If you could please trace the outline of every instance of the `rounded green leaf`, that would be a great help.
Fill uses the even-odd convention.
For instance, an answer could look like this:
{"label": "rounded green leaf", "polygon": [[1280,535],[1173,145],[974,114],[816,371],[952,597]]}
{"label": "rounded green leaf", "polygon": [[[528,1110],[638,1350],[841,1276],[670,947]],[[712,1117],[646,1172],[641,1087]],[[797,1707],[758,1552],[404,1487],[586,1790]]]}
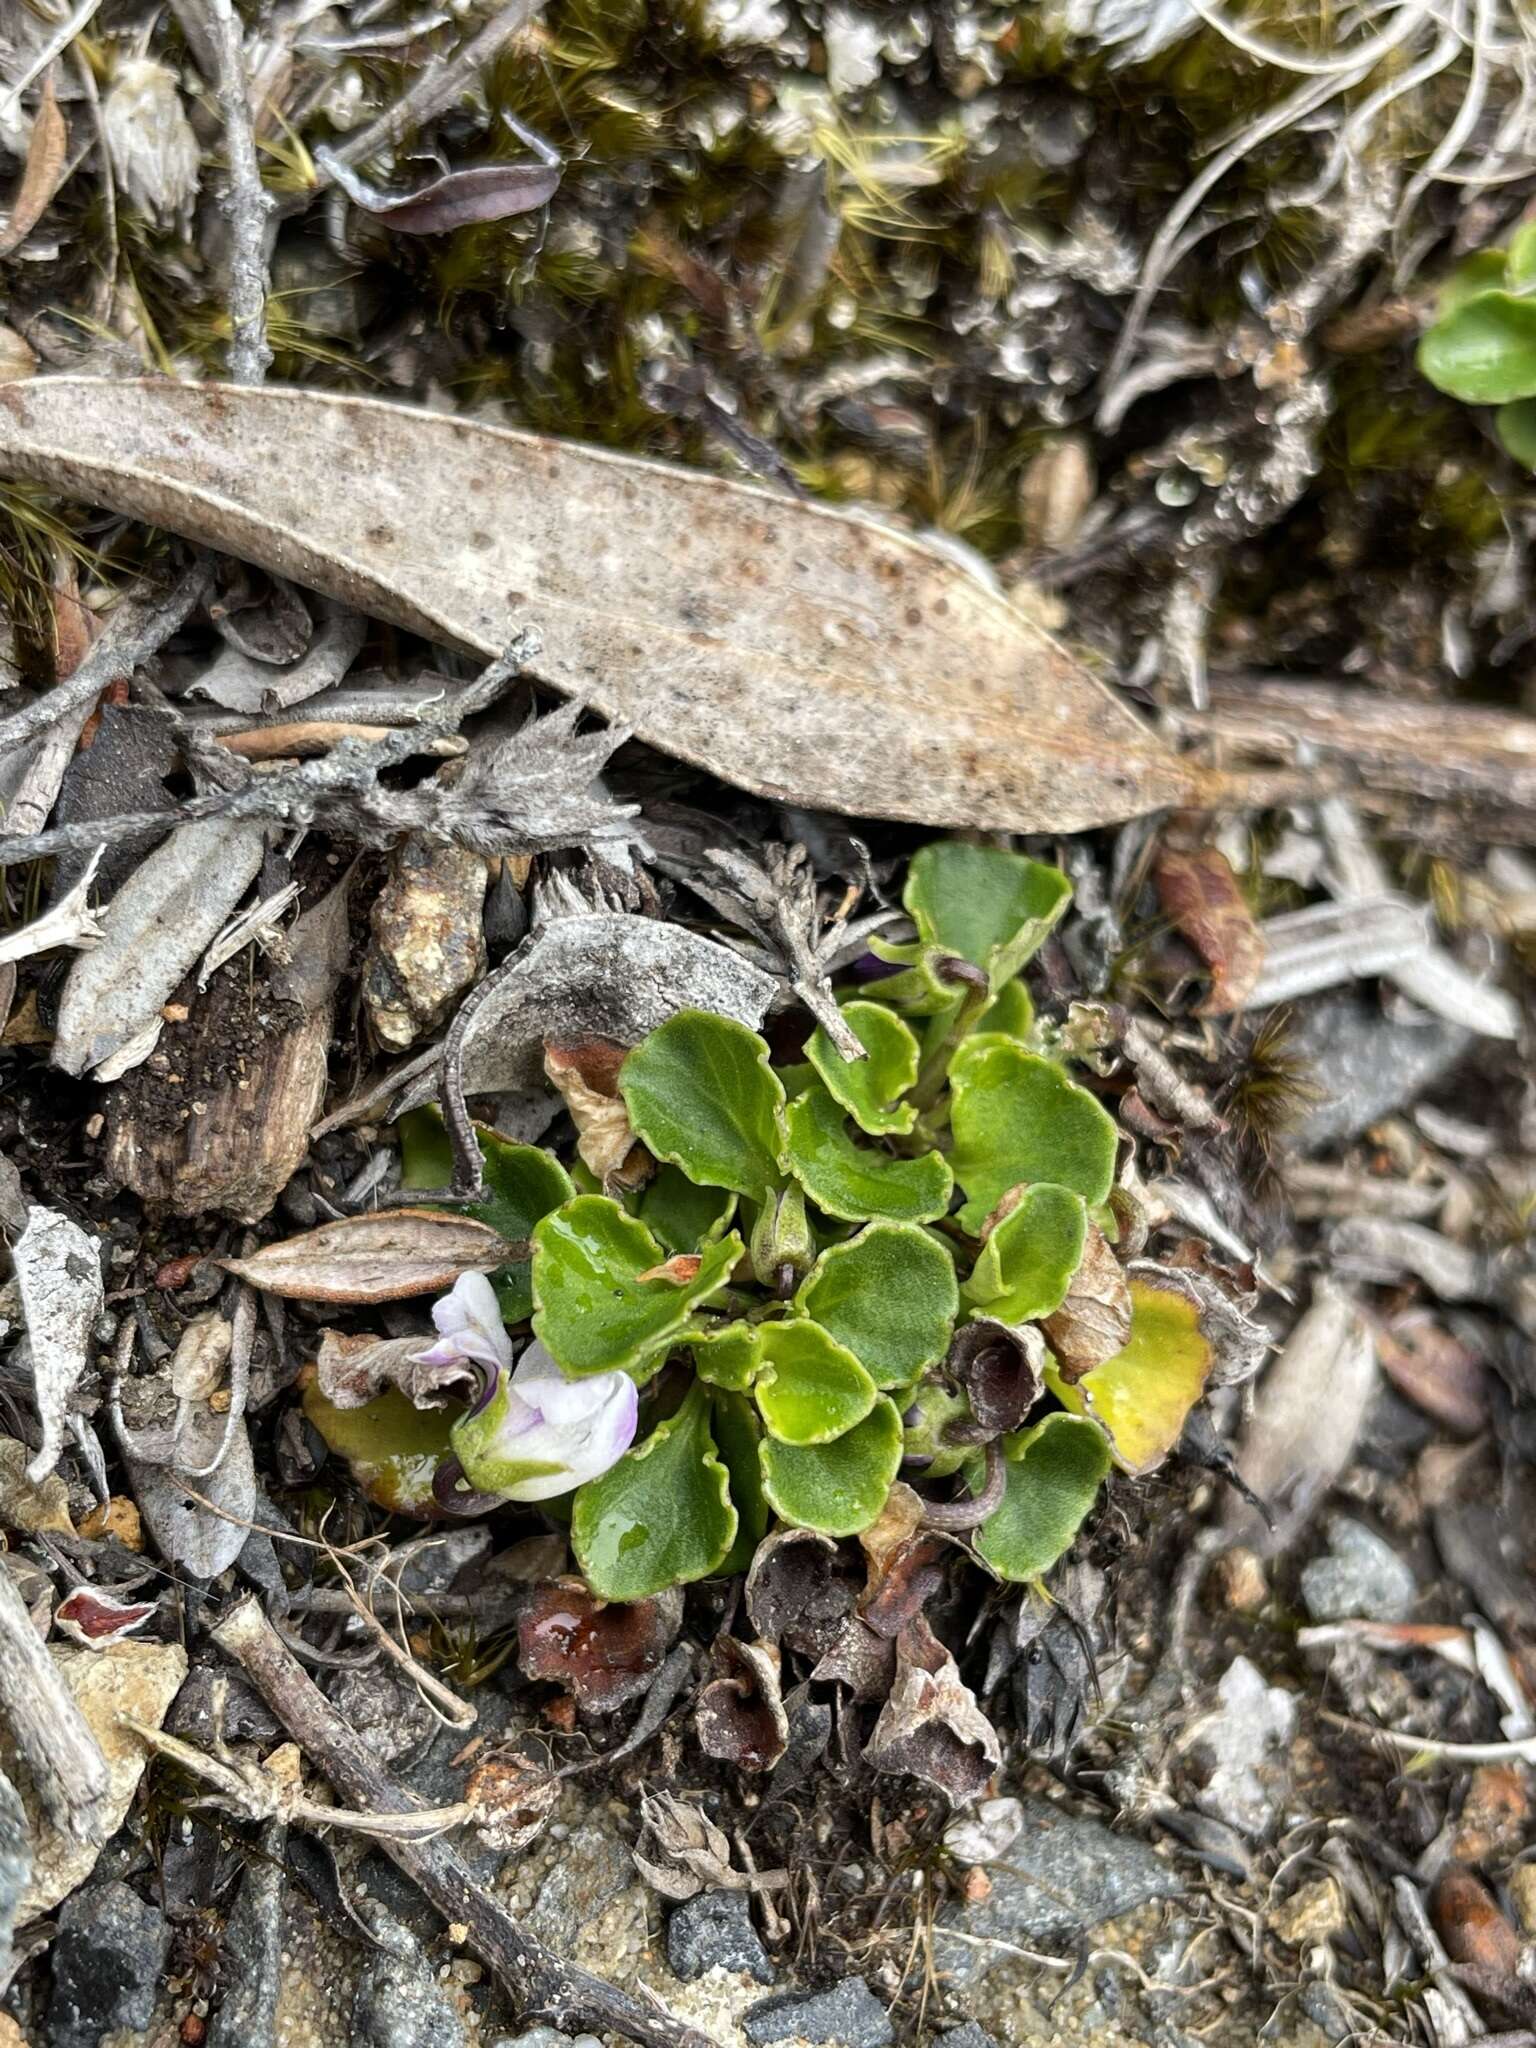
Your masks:
{"label": "rounded green leaf", "polygon": [[708,1395],[696,1384],[678,1411],[598,1478],[584,1484],[575,1494],[571,1531],[574,1553],[590,1588],[602,1599],[628,1603],[719,1571],[737,1535],[738,1514],[731,1500],[727,1470],[717,1453],[710,1429]]}
{"label": "rounded green leaf", "polygon": [[622,1368],[643,1379],[658,1365],[665,1350],[682,1338],[693,1310],[724,1288],[744,1248],[735,1232],[698,1255],[695,1271],[642,1279],[666,1263],[666,1254],[647,1228],[606,1197],[581,1194],[538,1223],[533,1234],[534,1331],[564,1371],[574,1376]]}
{"label": "rounded green leaf", "polygon": [[[1512,290],[1528,289],[1536,280],[1536,224],[1528,220],[1515,228],[1504,256],[1505,281]],[[1498,251],[1482,252],[1490,256],[1498,256]]]}
{"label": "rounded green leaf", "polygon": [[1495,430],[1502,445],[1512,458],[1526,467],[1536,470],[1536,397],[1517,401],[1500,407],[1495,417]]}
{"label": "rounded green leaf", "polygon": [[697,1376],[708,1384],[729,1391],[744,1391],[750,1387],[760,1366],[762,1357],[757,1326],[734,1320],[692,1335],[689,1340]]}
{"label": "rounded green leaf", "polygon": [[1116,1462],[1131,1473],[1142,1474],[1158,1466],[1178,1442],[1191,1409],[1203,1394],[1212,1363],[1212,1347],[1201,1329],[1197,1306],[1183,1293],[1144,1278],[1131,1279],[1132,1322],[1130,1340],[1120,1352],[1069,1386],[1052,1366],[1046,1369],[1047,1384],[1067,1408],[1094,1418],[1108,1435]]}
{"label": "rounded green leaf", "polygon": [[960,1302],[953,1261],[948,1249],[915,1224],[875,1222],[850,1239],[825,1251],[798,1291],[795,1305],[855,1355],[881,1388],[903,1386],[945,1353]]}
{"label": "rounded green leaf", "polygon": [[855,1356],[813,1322],[799,1319],[761,1326],[758,1334],[762,1366],[753,1388],[757,1404],[770,1433],[782,1442],[794,1445],[820,1445],[841,1437],[869,1414],[877,1398],[874,1381]]}
{"label": "rounded green leaf", "polygon": [[714,1439],[729,1476],[730,1496],[738,1516],[738,1530],[731,1548],[716,1570],[722,1577],[749,1569],[772,1515],[763,1488],[759,1450],[763,1431],[753,1403],[741,1393],[717,1392],[712,1396],[712,1427]]}
{"label": "rounded green leaf", "polygon": [[1110,1452],[1102,1431],[1080,1417],[1057,1412],[1009,1441],[1006,1491],[1003,1502],[982,1525],[975,1540],[978,1553],[1004,1579],[1020,1581],[1038,1578],[1067,1551],[1092,1505],[1111,1464]]}
{"label": "rounded green leaf", "polygon": [[1035,1013],[1032,999],[1023,981],[1015,979],[1006,984],[978,1019],[975,1028],[976,1033],[991,1033],[1026,1041],[1030,1039],[1035,1023]]}
{"label": "rounded green leaf", "polygon": [[909,1025],[893,1011],[877,1002],[853,1001],[842,1006],[842,1016],[867,1053],[863,1060],[846,1060],[820,1026],[807,1044],[807,1058],[831,1095],[865,1132],[875,1135],[909,1132],[916,1118],[916,1107],[900,1100],[918,1078],[919,1044]]}
{"label": "rounded green leaf", "polygon": [[[551,1153],[537,1146],[513,1143],[483,1125],[474,1126],[483,1161],[484,1191],[481,1201],[464,1205],[462,1212],[489,1225],[511,1242],[527,1241],[538,1221],[573,1196],[571,1177]],[[397,1127],[401,1151],[402,1187],[443,1188],[452,1181],[452,1151],[437,1107],[425,1107],[401,1117]],[[532,1312],[531,1266],[525,1259],[502,1267],[492,1277],[505,1321],[523,1322]]]}
{"label": "rounded green leaf", "polygon": [[1023,1189],[1016,1204],[989,1234],[961,1293],[970,1308],[1011,1326],[1050,1315],[1063,1304],[1086,1247],[1087,1215],[1082,1196],[1050,1182],[1037,1182]]}
{"label": "rounded green leaf", "polygon": [[433,1409],[418,1409],[394,1386],[357,1408],[343,1409],[333,1405],[313,1379],[302,1395],[304,1413],[331,1452],[346,1460],[354,1478],[370,1500],[389,1511],[409,1515],[435,1516],[437,1509],[433,1488],[438,1468],[451,1449],[451,1432],[463,1411],[457,1402]]}
{"label": "rounded green leaf", "polygon": [[1467,403],[1499,404],[1536,395],[1536,299],[1504,290],[1487,290],[1474,295],[1441,316],[1424,334],[1416,356],[1420,372],[1437,388]]}
{"label": "rounded green leaf", "polygon": [[938,1152],[900,1160],[876,1149],[858,1146],[847,1133],[841,1109],[819,1084],[788,1106],[787,1120],[791,1169],[814,1203],[828,1215],[851,1222],[877,1217],[898,1221],[924,1222],[943,1214],[948,1207],[954,1182],[948,1165]]}
{"label": "rounded green leaf", "polygon": [[903,899],[923,941],[987,970],[995,992],[1014,976],[1041,945],[1066,908],[1073,892],[1069,880],[1059,869],[1004,850],[953,840],[934,842],[920,849],[910,864]]}
{"label": "rounded green leaf", "polygon": [[762,1200],[782,1182],[782,1086],[769,1066],[767,1045],[756,1033],[732,1019],[699,1010],[684,1010],[653,1031],[624,1059],[618,1083],[635,1131],[658,1158],[676,1163],[691,1181]]}
{"label": "rounded green leaf", "polygon": [[952,1169],[967,1198],[958,1216],[964,1229],[977,1234],[1004,1194],[1021,1183],[1048,1181],[1072,1190],[1092,1206],[1106,1201],[1112,1184],[1118,1138],[1114,1122],[1093,1094],[1069,1080],[1057,1065],[1011,1040],[988,1036],[963,1042],[951,1067]]}
{"label": "rounded green leaf", "polygon": [[670,1252],[693,1252],[721,1237],[736,1211],[737,1196],[723,1189],[695,1184],[675,1164],[663,1163],[640,1194],[633,1211]]}
{"label": "rounded green leaf", "polygon": [[852,1535],[869,1526],[880,1514],[904,1454],[901,1418],[892,1401],[883,1395],[863,1421],[830,1444],[800,1447],[766,1438],[759,1449],[764,1491],[770,1504],[783,1520],[836,1537]]}

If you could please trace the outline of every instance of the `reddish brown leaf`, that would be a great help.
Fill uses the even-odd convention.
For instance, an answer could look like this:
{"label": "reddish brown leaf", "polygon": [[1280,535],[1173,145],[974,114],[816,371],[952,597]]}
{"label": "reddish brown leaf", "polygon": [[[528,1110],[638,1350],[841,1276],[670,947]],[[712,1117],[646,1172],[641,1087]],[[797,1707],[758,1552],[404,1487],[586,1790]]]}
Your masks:
{"label": "reddish brown leaf", "polygon": [[643,1271],[636,1276],[639,1283],[661,1280],[680,1287],[689,1285],[696,1279],[703,1262],[701,1254],[675,1254],[663,1263]]}
{"label": "reddish brown leaf", "polygon": [[518,1663],[526,1678],[556,1683],[571,1693],[582,1708],[599,1713],[613,1712],[645,1692],[680,1629],[684,1602],[678,1589],[627,1605],[607,1605],[598,1600],[578,1578],[563,1578],[535,1589],[518,1621]]}
{"label": "reddish brown leaf", "polygon": [[44,76],[39,104],[35,114],[22,178],[5,225],[0,228],[0,257],[8,256],[26,240],[45,212],[68,172],[68,127],[55,98],[51,66]]}
{"label": "reddish brown leaf", "polygon": [[1512,1979],[1519,1964],[1520,1942],[1515,1929],[1502,1912],[1492,1893],[1476,1874],[1464,1866],[1452,1862],[1442,1872],[1431,1893],[1431,1910],[1434,1924],[1452,1960],[1499,1979]]}
{"label": "reddish brown leaf", "polygon": [[785,1753],[789,1737],[789,1724],[782,1700],[777,1656],[769,1645],[744,1643],[722,1634],[711,1644],[710,1659],[714,1675],[702,1688],[696,1708],[696,1723],[700,1744],[706,1754],[753,1773],[771,1770]]}
{"label": "reddish brown leaf", "polygon": [[1225,856],[1214,847],[1180,848],[1164,846],[1156,862],[1155,879],[1163,911],[1211,971],[1211,987],[1197,1014],[1221,1014],[1242,1009],[1258,980],[1264,963],[1265,941]]}
{"label": "reddish brown leaf", "polygon": [[1488,1416],[1486,1371],[1482,1359],[1425,1311],[1413,1309],[1377,1328],[1377,1356],[1384,1371],[1402,1395],[1457,1435],[1474,1436],[1485,1426]]}
{"label": "reddish brown leaf", "polygon": [[526,1246],[510,1243],[483,1223],[444,1211],[404,1208],[342,1219],[261,1248],[248,1259],[223,1259],[215,1262],[264,1291],[294,1299],[360,1306],[445,1291],[466,1271],[488,1271],[526,1253]]}

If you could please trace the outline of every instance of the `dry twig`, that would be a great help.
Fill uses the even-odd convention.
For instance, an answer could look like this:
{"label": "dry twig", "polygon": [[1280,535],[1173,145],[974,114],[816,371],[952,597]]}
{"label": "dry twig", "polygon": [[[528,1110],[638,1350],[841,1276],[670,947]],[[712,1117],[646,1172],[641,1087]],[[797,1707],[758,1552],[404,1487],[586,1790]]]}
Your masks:
{"label": "dry twig", "polygon": [[230,236],[227,292],[232,327],[227,369],[232,383],[260,385],[273,360],[266,332],[267,267],[267,220],[273,204],[262,185],[254,137],[241,25],[230,0],[207,0],[218,73],[217,92],[224,125],[228,166],[228,182],[223,204]]}

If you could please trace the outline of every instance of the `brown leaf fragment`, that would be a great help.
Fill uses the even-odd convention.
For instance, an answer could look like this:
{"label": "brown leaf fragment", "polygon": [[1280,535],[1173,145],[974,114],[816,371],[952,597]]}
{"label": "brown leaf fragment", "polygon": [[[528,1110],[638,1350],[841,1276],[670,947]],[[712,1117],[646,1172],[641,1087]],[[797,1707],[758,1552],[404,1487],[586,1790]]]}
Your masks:
{"label": "brown leaf fragment", "polygon": [[896,1671],[895,1640],[880,1635],[857,1616],[850,1616],[841,1624],[836,1637],[811,1671],[811,1682],[818,1684],[836,1682],[846,1687],[852,1699],[861,1702],[885,1701],[889,1696]]}
{"label": "brown leaf fragment", "polygon": [[1415,1309],[1401,1313],[1376,1328],[1376,1350],[1381,1367],[1398,1391],[1425,1413],[1459,1436],[1476,1436],[1488,1420],[1488,1377],[1484,1361],[1427,1310]]}
{"label": "brown leaf fragment", "polygon": [[665,1261],[638,1274],[637,1281],[642,1283],[657,1280],[665,1281],[676,1286],[687,1286],[695,1279],[702,1265],[702,1254],[676,1254]]}
{"label": "brown leaf fragment", "polygon": [[871,1582],[858,1611],[864,1625],[886,1640],[894,1640],[944,1586],[948,1567],[955,1555],[949,1538],[931,1533],[909,1537],[883,1558],[878,1577],[872,1571]]}
{"label": "brown leaf fragment", "polygon": [[428,1346],[427,1336],[386,1337],[369,1333],[348,1333],[327,1329],[322,1332],[315,1362],[320,1391],[332,1405],[343,1410],[363,1406],[393,1385],[417,1407],[435,1407],[462,1385],[468,1387],[476,1377],[468,1367],[421,1365],[416,1356]]}
{"label": "brown leaf fragment", "polygon": [[1197,807],[1219,795],[1222,780],[1173,752],[1059,643],[947,556],[866,516],[754,486],[369,398],[317,391],[55,377],[0,386],[0,470],[214,545],[430,639],[494,656],[523,628],[540,635],[539,675],[654,745],[764,796],[831,812],[1007,829],[1075,831],[1170,805]]}
{"label": "brown leaf fragment", "polygon": [[495,162],[452,169],[410,190],[391,190],[371,185],[332,151],[322,148],[315,152],[316,161],[336,182],[359,209],[396,232],[417,235],[447,233],[467,224],[494,222],[536,210],[552,198],[559,185],[562,167],[557,163]]}
{"label": "brown leaf fragment", "polygon": [[964,1805],[981,1796],[1002,1761],[997,1735],[959,1675],[954,1660],[920,1615],[908,1623],[896,1640],[896,1679],[865,1748],[864,1759],[875,1770],[916,1776],[945,1794],[953,1805]]}
{"label": "brown leaf fragment", "polygon": [[1512,1979],[1518,1967],[1521,1947],[1518,1935],[1484,1882],[1466,1866],[1452,1862],[1442,1871],[1433,1888],[1430,1904],[1434,1924],[1452,1960],[1500,1979]]}
{"label": "brown leaf fragment", "polygon": [[55,1609],[54,1620],[71,1639],[88,1647],[98,1647],[126,1636],[142,1626],[156,1611],[156,1602],[126,1602],[107,1592],[83,1585],[67,1596]]}
{"label": "brown leaf fragment", "polygon": [[1211,971],[1211,987],[1196,1014],[1219,1015],[1243,1009],[1258,982],[1264,963],[1266,942],[1225,855],[1214,847],[1181,848],[1164,845],[1155,865],[1155,880],[1163,911]]}
{"label": "brown leaf fragment", "polygon": [[838,1640],[845,1620],[852,1613],[865,1575],[857,1554],[819,1532],[782,1527],[770,1533],[758,1547],[746,1580],[745,1601],[752,1626],[759,1637],[811,1657],[822,1657]]}
{"label": "brown leaf fragment", "polygon": [[610,1040],[589,1037],[568,1043],[546,1042],[543,1061],[545,1073],[560,1093],[577,1130],[577,1150],[581,1159],[611,1196],[635,1190],[651,1178],[656,1165],[648,1151],[636,1139],[618,1083],[618,1074],[629,1049]]}
{"label": "brown leaf fragment", "polygon": [[385,1212],[342,1219],[263,1247],[247,1259],[220,1259],[216,1263],[261,1290],[288,1298],[351,1305],[378,1303],[445,1291],[466,1271],[488,1272],[510,1259],[526,1256],[526,1246],[512,1245],[487,1225],[445,1211],[400,1208]]}
{"label": "brown leaf fragment", "polygon": [[681,1627],[684,1600],[680,1588],[623,1606],[599,1601],[578,1578],[567,1577],[535,1588],[518,1618],[518,1663],[526,1678],[560,1684],[585,1711],[612,1713],[646,1692]]}
{"label": "brown leaf fragment", "polygon": [[38,107],[35,112],[22,178],[5,225],[0,228],[0,258],[11,255],[27,238],[43,216],[68,173],[68,127],[57,103],[51,65],[44,75]]}
{"label": "brown leaf fragment", "polygon": [[1122,1350],[1130,1338],[1132,1314],[1131,1294],[1124,1269],[1102,1231],[1092,1221],[1088,1223],[1084,1254],[1062,1306],[1042,1322],[1044,1337],[1055,1355],[1063,1377],[1070,1385]]}
{"label": "brown leaf fragment", "polygon": [[706,1754],[754,1774],[773,1769],[786,1752],[790,1728],[781,1693],[778,1659],[771,1646],[743,1643],[725,1634],[716,1637],[709,1652],[713,1676],[702,1688],[696,1705],[696,1725],[700,1744]]}

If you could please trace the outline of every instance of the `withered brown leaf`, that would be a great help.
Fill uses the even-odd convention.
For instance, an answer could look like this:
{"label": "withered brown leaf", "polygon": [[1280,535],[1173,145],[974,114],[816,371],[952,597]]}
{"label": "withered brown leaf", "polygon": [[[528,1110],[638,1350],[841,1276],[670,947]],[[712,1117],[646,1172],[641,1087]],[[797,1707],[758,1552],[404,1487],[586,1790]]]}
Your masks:
{"label": "withered brown leaf", "polygon": [[446,1290],[465,1271],[489,1272],[513,1256],[526,1255],[526,1248],[509,1243],[487,1225],[446,1211],[401,1208],[345,1218],[260,1248],[248,1258],[216,1262],[261,1290],[293,1299],[359,1305],[402,1299]]}
{"label": "withered brown leaf", "polygon": [[825,810],[954,826],[985,818],[992,828],[1075,831],[1164,807],[1213,801],[1221,781],[1172,751],[1062,646],[949,557],[862,514],[802,501],[751,485],[368,398],[310,391],[61,377],[0,386],[0,470],[221,548],[434,640],[493,656],[530,627],[542,641],[537,673],[658,747],[767,797]]}
{"label": "withered brown leaf", "polygon": [[1199,1014],[1217,1015],[1243,1009],[1258,982],[1265,960],[1265,939],[1226,856],[1215,847],[1182,848],[1164,845],[1156,862],[1155,880],[1162,909],[1210,970],[1211,989],[1197,1008]]}

